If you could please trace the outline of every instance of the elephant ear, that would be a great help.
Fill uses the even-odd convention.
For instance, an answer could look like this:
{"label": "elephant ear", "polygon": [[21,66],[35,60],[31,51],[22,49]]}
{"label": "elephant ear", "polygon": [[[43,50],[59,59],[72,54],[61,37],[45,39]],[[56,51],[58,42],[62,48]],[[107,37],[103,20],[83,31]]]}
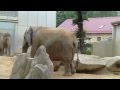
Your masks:
{"label": "elephant ear", "polygon": [[33,31],[33,28],[31,26],[27,32],[26,31],[26,36],[25,36],[29,46],[33,45],[32,44]]}
{"label": "elephant ear", "polygon": [[33,35],[33,28],[31,26],[30,31],[30,41],[31,39],[30,43],[31,41],[30,45],[32,45],[32,41]]}

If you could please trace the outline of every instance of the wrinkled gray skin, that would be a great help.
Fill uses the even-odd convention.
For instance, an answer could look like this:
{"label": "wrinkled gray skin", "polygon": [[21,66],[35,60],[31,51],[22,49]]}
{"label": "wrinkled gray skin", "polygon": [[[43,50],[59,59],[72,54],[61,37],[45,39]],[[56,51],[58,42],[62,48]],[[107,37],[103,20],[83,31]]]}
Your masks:
{"label": "wrinkled gray skin", "polygon": [[26,30],[25,34],[24,32],[24,37],[22,49],[22,53],[26,53],[28,49],[32,44],[32,35],[36,32],[38,27],[30,27],[28,31]]}
{"label": "wrinkled gray skin", "polygon": [[[63,65],[64,63],[65,69],[64,75],[67,76],[74,74],[76,71],[75,66],[73,64],[73,59],[75,51],[77,47],[77,43],[73,41],[77,38],[73,37],[75,38],[70,37],[71,39],[68,38],[66,39],[65,40],[63,36],[62,39],[58,39],[60,38],[57,36],[61,36],[59,34],[57,35],[55,34],[56,35],[56,39],[53,41],[56,42],[49,45],[48,43],[51,43],[51,41],[53,39],[50,38],[54,38],[51,36],[55,36],[54,35],[52,32],[53,35],[52,35],[48,38],[47,38],[44,40],[43,41],[44,34],[39,33],[42,31],[40,30],[46,30],[48,29],[49,31],[49,28],[43,27],[39,27],[39,29],[37,28],[31,27],[25,32],[24,37],[24,39],[22,49],[22,53],[26,53],[28,49],[28,47],[32,45],[31,52],[31,57],[33,58],[36,52],[36,50],[40,47],[38,46],[44,45],[46,47],[47,51],[47,52],[50,56],[51,60],[55,59],[54,58],[53,56],[59,52],[56,53],[55,52],[53,53],[50,51],[55,51],[55,50],[57,51],[59,48],[60,57],[62,60]],[[56,71],[60,68],[58,67]],[[50,41],[49,39],[51,39]]]}
{"label": "wrinkled gray skin", "polygon": [[11,42],[10,44],[11,40],[11,37],[9,33],[0,33],[0,55],[6,55],[10,56],[10,48]]}

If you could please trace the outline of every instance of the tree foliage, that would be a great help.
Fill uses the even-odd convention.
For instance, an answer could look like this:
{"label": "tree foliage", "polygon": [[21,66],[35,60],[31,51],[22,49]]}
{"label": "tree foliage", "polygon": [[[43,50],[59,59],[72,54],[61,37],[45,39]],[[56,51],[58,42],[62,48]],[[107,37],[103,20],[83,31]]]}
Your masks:
{"label": "tree foliage", "polygon": [[77,24],[78,26],[78,31],[76,33],[77,38],[79,38],[79,43],[78,48],[82,54],[83,52],[84,54],[85,49],[84,51],[84,46],[85,46],[84,42],[85,36],[86,38],[85,31],[83,29],[83,21],[86,20],[87,20],[86,12],[87,13],[86,11],[76,11],[76,13],[78,17],[77,18],[73,20],[73,24]]}
{"label": "tree foliage", "polygon": [[87,11],[86,15],[87,15],[88,18],[103,17],[107,17],[118,16],[118,12],[116,11]]}
{"label": "tree foliage", "polygon": [[57,26],[58,26],[64,21],[67,19],[75,19],[77,17],[76,12],[72,11],[57,11]]}
{"label": "tree foliage", "polygon": [[[83,15],[83,19],[86,20],[88,18],[92,18],[101,17],[105,17],[118,16],[118,12],[116,11],[82,11]],[[76,11],[57,11],[57,26],[58,26],[64,21],[67,19],[76,19],[77,17]]]}

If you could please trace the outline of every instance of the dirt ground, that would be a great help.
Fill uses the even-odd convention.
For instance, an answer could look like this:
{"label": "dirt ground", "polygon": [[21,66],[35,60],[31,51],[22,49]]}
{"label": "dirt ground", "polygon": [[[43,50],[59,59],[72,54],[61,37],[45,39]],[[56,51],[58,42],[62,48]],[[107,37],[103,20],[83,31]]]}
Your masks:
{"label": "dirt ground", "polygon": [[[54,72],[53,75],[53,77],[51,78],[56,79],[120,79],[120,75],[101,75],[89,74],[81,73],[77,73],[71,76],[63,76],[63,71],[64,73],[63,68],[62,66],[58,72]],[[0,79],[9,79],[10,73],[11,75],[12,67],[15,61],[15,57],[12,57],[0,56]]]}

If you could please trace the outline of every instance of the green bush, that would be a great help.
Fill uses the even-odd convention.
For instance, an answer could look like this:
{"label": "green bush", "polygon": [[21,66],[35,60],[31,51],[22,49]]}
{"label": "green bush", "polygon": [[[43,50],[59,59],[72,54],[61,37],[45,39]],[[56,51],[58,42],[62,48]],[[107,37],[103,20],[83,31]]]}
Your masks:
{"label": "green bush", "polygon": [[84,50],[83,54],[91,55],[92,53],[92,44],[88,43],[86,43],[84,47]]}

